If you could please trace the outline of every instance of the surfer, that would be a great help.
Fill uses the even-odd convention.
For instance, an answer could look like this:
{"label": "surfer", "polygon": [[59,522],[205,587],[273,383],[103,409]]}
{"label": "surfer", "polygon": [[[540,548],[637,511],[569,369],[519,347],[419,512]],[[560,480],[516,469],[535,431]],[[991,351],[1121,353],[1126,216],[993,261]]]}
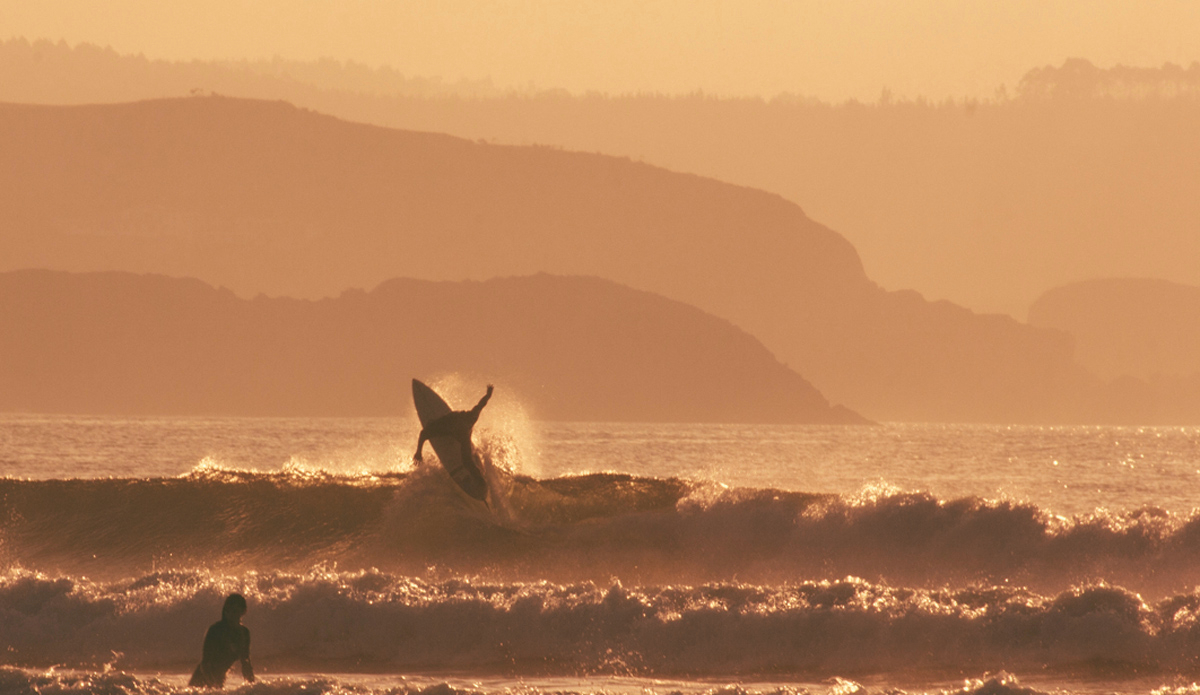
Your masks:
{"label": "surfer", "polygon": [[217,688],[223,687],[227,672],[235,661],[241,661],[241,673],[247,682],[254,682],[255,678],[249,655],[250,635],[248,628],[240,624],[241,618],[247,611],[247,601],[241,594],[233,593],[226,598],[222,611],[222,619],[209,627],[204,639],[202,660],[195,670],[189,682],[189,686]]}
{"label": "surfer", "polygon": [[493,392],[493,386],[489,383],[486,393],[472,409],[467,411],[452,411],[430,422],[421,429],[416,452],[413,457],[414,461],[423,461],[422,452],[425,442],[432,437],[446,437],[453,438],[459,443],[465,465],[475,468],[475,460],[471,439],[473,428]]}

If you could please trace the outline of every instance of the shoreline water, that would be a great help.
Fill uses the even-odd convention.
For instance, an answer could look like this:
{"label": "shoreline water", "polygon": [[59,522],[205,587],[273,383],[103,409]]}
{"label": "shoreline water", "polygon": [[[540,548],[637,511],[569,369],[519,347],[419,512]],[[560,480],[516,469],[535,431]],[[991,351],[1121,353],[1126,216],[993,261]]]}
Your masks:
{"label": "shoreline water", "polygon": [[[537,678],[510,679],[434,674],[385,675],[354,673],[295,673],[267,675],[254,684],[241,683],[235,675],[226,685],[225,692],[298,694],[337,693],[404,695],[880,695],[1047,695],[1056,693],[1075,695],[1195,695],[1200,689],[1195,681],[1167,678],[1143,677],[1120,680],[1071,680],[1018,677],[1008,673],[990,674],[936,681],[866,678],[859,680],[837,677],[816,681],[731,680],[727,679],[696,680],[645,678],[626,676]],[[43,671],[0,666],[0,692],[108,693],[161,693],[196,692],[187,686],[188,673],[53,670]]]}

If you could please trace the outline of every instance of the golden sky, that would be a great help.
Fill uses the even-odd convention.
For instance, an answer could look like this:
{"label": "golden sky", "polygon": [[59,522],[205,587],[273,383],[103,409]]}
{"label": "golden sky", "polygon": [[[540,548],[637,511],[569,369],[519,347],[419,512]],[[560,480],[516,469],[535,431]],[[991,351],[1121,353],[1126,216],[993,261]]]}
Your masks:
{"label": "golden sky", "polygon": [[1200,2],[1185,0],[562,0],[556,2],[523,0],[207,0],[199,3],[170,0],[0,0],[0,38],[23,37],[94,43],[153,58],[332,58],[393,67],[410,76],[493,80],[496,85],[620,93],[643,91],[678,93],[698,90],[721,95],[774,95],[785,91],[829,100],[876,99],[886,86],[899,96],[991,96],[1000,84],[1013,85],[1027,69],[1082,56],[1103,67],[1119,64],[1145,66],[1200,61]]}

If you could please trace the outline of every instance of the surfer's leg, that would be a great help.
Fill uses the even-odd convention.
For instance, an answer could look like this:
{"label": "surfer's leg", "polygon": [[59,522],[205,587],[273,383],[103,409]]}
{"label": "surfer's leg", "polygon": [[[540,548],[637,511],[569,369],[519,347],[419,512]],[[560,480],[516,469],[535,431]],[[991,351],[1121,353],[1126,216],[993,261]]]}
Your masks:
{"label": "surfer's leg", "polygon": [[207,661],[202,661],[195,670],[188,684],[191,687],[214,688],[223,688],[225,677],[224,673],[214,672],[216,670]]}
{"label": "surfer's leg", "polygon": [[464,465],[480,474],[482,473],[482,469],[481,464],[474,451],[470,435],[470,433],[465,437],[459,437],[458,440]]}

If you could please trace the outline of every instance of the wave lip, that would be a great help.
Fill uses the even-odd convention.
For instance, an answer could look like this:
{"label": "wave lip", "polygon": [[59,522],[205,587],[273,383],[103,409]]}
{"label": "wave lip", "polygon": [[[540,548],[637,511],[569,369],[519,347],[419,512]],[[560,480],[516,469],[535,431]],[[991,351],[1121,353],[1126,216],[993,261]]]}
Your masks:
{"label": "wave lip", "polygon": [[889,587],[853,578],[773,586],[728,583],[626,587],[621,584],[501,583],[461,578],[436,582],[372,571],[250,574],[236,577],[198,571],[158,573],[112,584],[12,570],[0,579],[0,642],[9,646],[0,663],[32,667],[60,664],[85,668],[186,669],[194,665],[203,633],[228,591],[239,590],[250,598],[255,661],[266,672],[462,672],[492,674],[616,674],[699,677],[746,676],[826,677],[884,674],[942,677],[968,672],[1030,672],[1075,675],[1191,674],[1200,671],[1200,591],[1173,596],[1152,605],[1125,589],[1101,584],[1078,587],[1049,597],[1007,587],[928,590]]}

